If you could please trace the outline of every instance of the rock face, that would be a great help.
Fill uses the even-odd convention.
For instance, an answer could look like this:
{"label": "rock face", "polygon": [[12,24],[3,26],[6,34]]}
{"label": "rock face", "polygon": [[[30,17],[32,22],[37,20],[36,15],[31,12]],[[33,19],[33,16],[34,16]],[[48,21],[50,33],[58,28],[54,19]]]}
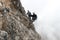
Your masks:
{"label": "rock face", "polygon": [[20,0],[0,0],[0,40],[41,40],[41,38],[37,32],[35,30],[33,23],[29,21],[28,17],[26,16],[25,11],[21,4]]}

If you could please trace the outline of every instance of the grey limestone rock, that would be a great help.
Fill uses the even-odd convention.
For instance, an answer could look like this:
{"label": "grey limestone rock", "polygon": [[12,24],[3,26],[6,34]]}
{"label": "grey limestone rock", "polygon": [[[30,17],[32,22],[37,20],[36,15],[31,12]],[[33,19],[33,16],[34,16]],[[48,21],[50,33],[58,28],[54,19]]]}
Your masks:
{"label": "grey limestone rock", "polygon": [[39,34],[35,31],[34,24],[33,23],[29,21],[28,17],[26,16],[24,8],[23,8],[21,3],[20,0],[0,0],[0,40],[41,40],[41,38]]}

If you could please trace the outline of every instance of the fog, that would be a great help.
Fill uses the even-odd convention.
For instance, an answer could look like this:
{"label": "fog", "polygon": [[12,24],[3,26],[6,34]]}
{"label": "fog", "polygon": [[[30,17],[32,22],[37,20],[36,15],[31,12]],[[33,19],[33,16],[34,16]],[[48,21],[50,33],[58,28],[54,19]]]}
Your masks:
{"label": "fog", "polygon": [[41,35],[42,39],[43,40],[60,40],[60,0],[21,0],[21,2],[27,13],[27,10],[29,10],[33,13],[34,11],[36,13],[38,17],[36,21],[34,23],[36,31]]}

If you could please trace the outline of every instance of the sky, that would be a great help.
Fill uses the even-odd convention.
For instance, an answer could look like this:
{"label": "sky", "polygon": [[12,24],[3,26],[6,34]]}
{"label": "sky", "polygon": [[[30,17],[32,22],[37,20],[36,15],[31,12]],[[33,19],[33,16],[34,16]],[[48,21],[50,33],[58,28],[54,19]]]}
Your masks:
{"label": "sky", "polygon": [[60,40],[60,0],[21,0],[22,5],[25,9],[26,13],[28,9],[29,10],[33,13],[34,11],[36,13],[38,17],[36,21],[34,23],[36,31],[41,35],[42,39],[43,40]]}

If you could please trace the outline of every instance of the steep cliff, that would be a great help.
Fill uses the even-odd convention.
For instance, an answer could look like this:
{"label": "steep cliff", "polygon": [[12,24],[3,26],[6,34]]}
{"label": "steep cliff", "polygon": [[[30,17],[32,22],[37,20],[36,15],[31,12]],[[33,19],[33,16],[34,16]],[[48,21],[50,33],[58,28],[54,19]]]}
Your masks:
{"label": "steep cliff", "polygon": [[25,11],[21,4],[20,0],[0,0],[0,40],[40,40],[41,38],[37,32],[35,30],[33,23],[29,21],[28,17],[26,16]]}

